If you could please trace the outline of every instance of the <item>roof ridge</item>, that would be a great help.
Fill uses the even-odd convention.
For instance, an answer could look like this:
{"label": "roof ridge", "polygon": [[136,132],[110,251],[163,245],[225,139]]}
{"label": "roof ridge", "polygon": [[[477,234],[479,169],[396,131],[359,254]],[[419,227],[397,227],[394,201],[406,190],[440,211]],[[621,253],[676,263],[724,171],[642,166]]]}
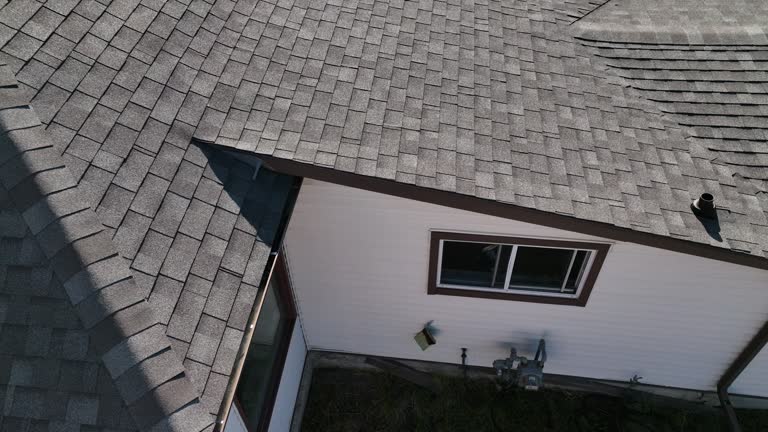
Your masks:
{"label": "roof ridge", "polygon": [[[53,273],[65,289],[71,305],[90,336],[93,348],[113,379],[116,388],[139,430],[166,431],[200,431],[210,426],[214,420],[206,411],[181,361],[170,349],[170,339],[166,336],[158,319],[139,289],[125,260],[121,257],[94,211],[78,192],[80,188],[55,148],[43,125],[9,69],[0,65],[0,180],[50,263]],[[67,193],[67,199],[51,202],[57,195]]]}
{"label": "roof ridge", "polygon": [[683,2],[667,0],[626,0],[619,2],[609,0],[604,7],[599,7],[573,23],[574,34],[577,38],[592,41],[604,41],[647,44],[663,43],[685,45],[741,45],[745,44],[768,45],[768,28],[764,22],[768,9],[754,0],[738,0],[699,2]]}

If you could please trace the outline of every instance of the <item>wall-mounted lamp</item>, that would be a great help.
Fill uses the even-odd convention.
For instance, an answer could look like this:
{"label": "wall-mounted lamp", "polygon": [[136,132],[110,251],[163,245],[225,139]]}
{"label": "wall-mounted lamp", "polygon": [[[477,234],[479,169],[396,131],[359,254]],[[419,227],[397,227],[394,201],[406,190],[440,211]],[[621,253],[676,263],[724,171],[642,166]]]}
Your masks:
{"label": "wall-mounted lamp", "polygon": [[422,330],[415,334],[414,339],[419,346],[422,350],[426,350],[430,346],[436,344],[436,337],[435,339],[436,329],[432,325],[432,321],[430,321],[426,324],[425,324]]}

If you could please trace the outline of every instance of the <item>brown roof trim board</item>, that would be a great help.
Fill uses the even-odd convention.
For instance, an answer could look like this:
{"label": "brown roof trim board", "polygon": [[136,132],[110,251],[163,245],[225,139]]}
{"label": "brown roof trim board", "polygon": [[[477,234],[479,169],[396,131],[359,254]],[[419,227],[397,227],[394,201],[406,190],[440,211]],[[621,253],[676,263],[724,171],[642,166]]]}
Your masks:
{"label": "brown roof trim board", "polygon": [[139,430],[192,432],[204,430],[214,421],[203,407],[181,362],[173,352],[156,316],[143,297],[125,261],[120,257],[105,229],[87,202],[40,121],[10,72],[0,66],[0,111],[0,179],[50,263],[55,276],[64,287],[74,310],[91,337],[91,347],[101,358]]}
{"label": "brown roof trim board", "polygon": [[[427,293],[431,295],[449,295],[467,297],[528,302],[533,303],[563,305],[585,307],[610,247],[610,244],[575,241],[567,241],[543,239],[485,235],[448,232],[432,231],[430,235],[430,255]],[[538,295],[524,294],[520,291],[504,292],[481,291],[439,287],[437,283],[439,244],[441,240],[453,240],[537,246],[552,246],[570,248],[581,248],[594,250],[596,254],[582,289],[578,296],[574,298],[552,297]]]}
{"label": "brown roof trim board", "polygon": [[749,342],[744,349],[734,360],[732,364],[728,367],[719,380],[717,384],[717,392],[722,406],[725,411],[731,426],[732,432],[741,432],[741,428],[728,395],[728,390],[733,383],[768,343],[768,320]]}
{"label": "brown roof trim board", "polygon": [[308,178],[394,196],[525,222],[620,241],[628,242],[760,269],[768,269],[768,259],[719,247],[624,228],[600,222],[581,219],[570,216],[480,198],[462,194],[423,187],[334,169],[231,148],[227,146],[212,144],[211,146],[257,157],[269,168],[281,173]]}

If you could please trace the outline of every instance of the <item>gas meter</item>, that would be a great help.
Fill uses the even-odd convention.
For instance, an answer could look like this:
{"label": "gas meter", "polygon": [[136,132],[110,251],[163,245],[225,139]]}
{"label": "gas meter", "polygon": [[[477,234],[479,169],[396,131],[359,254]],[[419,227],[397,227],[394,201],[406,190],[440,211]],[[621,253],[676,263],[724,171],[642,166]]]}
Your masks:
{"label": "gas meter", "polygon": [[498,377],[504,382],[511,385],[516,385],[527,390],[538,390],[543,384],[543,367],[546,360],[546,351],[544,339],[540,339],[534,359],[530,360],[526,357],[522,356],[518,356],[515,347],[511,348],[511,352],[509,358],[494,360],[493,365]]}

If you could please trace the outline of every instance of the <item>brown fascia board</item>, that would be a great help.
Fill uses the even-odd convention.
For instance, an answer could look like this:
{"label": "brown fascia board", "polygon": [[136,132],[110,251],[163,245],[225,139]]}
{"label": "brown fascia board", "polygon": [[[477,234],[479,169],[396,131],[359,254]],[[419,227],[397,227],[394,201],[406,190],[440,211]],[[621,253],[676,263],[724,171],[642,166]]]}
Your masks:
{"label": "brown fascia board", "polygon": [[717,392],[719,400],[729,422],[730,426],[732,432],[741,432],[742,430],[736,412],[731,403],[728,390],[733,383],[768,343],[768,322],[766,322],[753,338],[749,342],[742,352],[733,361],[722,375],[717,384]]}
{"label": "brown fascia board", "polygon": [[734,360],[719,380],[717,386],[718,391],[726,391],[743,371],[768,343],[768,323],[767,321],[750,341],[744,349]]}
{"label": "brown fascia board", "polygon": [[629,229],[595,221],[591,221],[574,217],[461,194],[402,183],[391,180],[363,175],[247,151],[225,146],[208,143],[214,147],[260,159],[270,169],[282,173],[380,193],[483,214],[600,237],[613,240],[639,244],[672,251],[755,268],[768,270],[768,259],[757,256],[695,242]]}

